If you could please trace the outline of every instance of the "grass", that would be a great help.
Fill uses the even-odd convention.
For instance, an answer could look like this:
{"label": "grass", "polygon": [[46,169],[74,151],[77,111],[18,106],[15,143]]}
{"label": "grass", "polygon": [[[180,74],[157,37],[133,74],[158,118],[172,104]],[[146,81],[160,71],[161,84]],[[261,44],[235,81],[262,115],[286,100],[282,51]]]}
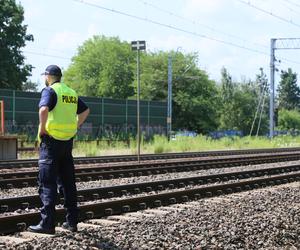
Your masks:
{"label": "grass", "polygon": [[245,149],[258,148],[267,148],[290,147],[296,147],[300,146],[300,137],[282,136],[276,137],[271,140],[265,137],[225,137],[217,140],[213,139],[203,136],[198,136],[194,138],[190,137],[180,137],[176,140],[172,141],[167,141],[167,139],[162,137],[155,137],[153,144],[145,145],[145,147],[148,151],[156,153],[171,152],[179,152],[198,151],[221,150]]}
{"label": "grass", "polygon": [[[158,154],[159,153],[180,152],[199,151],[222,150],[244,149],[259,148],[269,148],[292,147],[300,147],[300,136],[296,137],[288,136],[283,136],[278,136],[272,139],[269,139],[265,137],[226,137],[216,140],[205,136],[189,137],[179,137],[175,140],[168,141],[166,137],[160,136],[155,136],[153,140],[149,142],[141,142],[141,154],[150,153]],[[97,145],[96,141],[87,142],[77,141],[74,144],[73,154],[75,157],[115,155],[137,154],[136,141],[132,140],[129,146],[123,142],[112,142],[109,145],[107,141],[100,141]],[[19,159],[34,158],[38,157],[38,152],[20,152],[18,157]]]}

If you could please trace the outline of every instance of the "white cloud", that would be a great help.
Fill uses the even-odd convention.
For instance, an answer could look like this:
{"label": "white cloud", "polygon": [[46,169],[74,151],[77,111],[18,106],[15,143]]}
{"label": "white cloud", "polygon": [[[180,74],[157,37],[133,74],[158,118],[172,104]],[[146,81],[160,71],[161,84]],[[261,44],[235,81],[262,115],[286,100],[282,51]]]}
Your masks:
{"label": "white cloud", "polygon": [[205,69],[212,78],[219,81],[221,76],[220,72],[222,67],[224,67],[228,70],[229,74],[233,76],[234,81],[239,81],[243,78],[254,80],[256,79],[256,74],[260,73],[258,68],[263,67],[265,73],[268,75],[269,69],[269,57],[262,55],[249,55],[246,60],[237,53],[233,53],[232,55],[220,55],[219,58],[215,58],[209,62],[206,66],[200,67]]}
{"label": "white cloud", "polygon": [[183,9],[183,13],[186,17],[190,17],[191,18],[199,15],[204,13],[206,14],[210,14],[218,11],[221,10],[226,1],[222,0],[186,0],[185,6]]}
{"label": "white cloud", "polygon": [[61,49],[59,50],[66,49],[72,49],[76,48],[81,44],[83,40],[83,37],[80,33],[66,31],[55,33],[52,39],[50,40],[49,45],[49,49]]}
{"label": "white cloud", "polygon": [[87,32],[87,38],[90,38],[94,36],[95,35],[99,34],[99,31],[100,33],[98,26],[99,28],[99,26],[93,23],[92,23],[88,25]]}
{"label": "white cloud", "polygon": [[178,50],[183,53],[194,52],[199,52],[199,67],[207,71],[212,78],[218,80],[220,77],[220,71],[222,67],[227,68],[231,74],[237,76],[238,81],[242,75],[252,78],[256,76],[251,72],[258,72],[258,68],[262,66],[266,69],[268,65],[268,57],[263,55],[256,55],[250,52],[245,52],[249,55],[246,61],[244,57],[241,57],[241,53],[245,53],[244,51],[238,48],[223,45],[223,44],[206,39],[200,38],[196,39],[192,37],[171,35],[167,37],[152,37],[147,40],[147,46],[150,51],[163,50],[163,51],[172,50]]}
{"label": "white cloud", "polygon": [[177,50],[177,49],[184,53],[195,52],[200,52],[198,53],[204,56],[207,56],[219,49],[219,44],[213,41],[202,38],[198,38],[190,37],[182,35],[169,35],[171,36],[163,37],[150,37],[147,42],[149,46],[147,46],[151,51],[155,50],[152,48],[156,48],[156,50]]}
{"label": "white cloud", "polygon": [[248,41],[251,46],[253,47],[253,45],[257,45],[257,48],[260,50],[266,50],[264,51],[269,52],[270,46],[270,38],[271,40],[270,34],[257,34],[259,35],[251,36],[250,36]]}
{"label": "white cloud", "polygon": [[[24,1],[20,1],[20,3],[24,8],[25,12],[24,10],[25,23],[26,22],[33,19],[38,18],[43,18],[44,6],[36,3],[38,1],[33,0],[29,0],[25,2]],[[25,3],[26,5],[26,10],[25,7]]]}
{"label": "white cloud", "polygon": [[251,69],[257,69],[257,74],[260,67],[263,67],[265,73],[267,73],[269,72],[269,68],[270,60],[269,56],[263,55],[258,55],[250,57],[249,58],[247,61],[247,67],[249,67]]}

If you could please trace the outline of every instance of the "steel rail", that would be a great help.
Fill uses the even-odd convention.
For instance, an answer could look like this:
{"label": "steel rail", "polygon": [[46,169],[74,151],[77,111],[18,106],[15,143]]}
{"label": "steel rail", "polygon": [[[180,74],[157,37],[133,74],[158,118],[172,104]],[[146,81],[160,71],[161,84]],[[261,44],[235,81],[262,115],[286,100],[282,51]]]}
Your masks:
{"label": "steel rail", "polygon": [[[98,171],[93,167],[91,171],[85,172],[76,173],[76,181],[88,181],[106,179],[120,178],[137,176],[148,175],[161,174],[171,172],[176,172],[191,171],[215,168],[233,167],[245,165],[266,163],[274,163],[272,162],[299,160],[300,156],[299,154],[285,154],[287,155],[265,156],[252,156],[240,158],[232,159],[224,158],[226,159],[211,159],[208,161],[202,162],[197,161],[191,162],[192,161],[181,163],[183,162],[175,162],[163,164],[159,162],[158,167],[148,167],[137,165],[141,168],[127,168],[119,170],[103,171]],[[35,177],[26,177],[14,178],[0,179],[0,188],[4,189],[28,187],[37,185],[37,172]]]}
{"label": "steel rail", "polygon": [[[263,187],[296,181],[300,181],[300,173],[293,173],[293,174],[270,176],[272,177],[266,177],[226,184],[215,185],[204,187],[199,187],[171,192],[163,192],[158,194],[142,196],[143,197],[127,198],[118,200],[101,202],[97,203],[82,205],[79,206],[80,212],[80,221],[81,221],[93,218],[98,218],[110,215],[136,211],[148,208],[171,205],[170,204],[186,202],[190,200],[196,200],[202,198],[215,196]],[[24,230],[29,224],[37,224],[40,219],[40,213],[36,212],[31,213],[1,217],[0,218],[0,234],[6,234]],[[57,221],[62,222],[64,221],[64,208],[56,209],[56,215]]]}
{"label": "steel rail", "polygon": [[[224,156],[224,158],[196,159],[185,160],[165,162],[145,162],[141,164],[134,164],[118,165],[104,166],[100,165],[83,167],[75,167],[75,172],[77,173],[98,172],[102,171],[104,172],[117,170],[136,169],[150,168],[159,167],[180,165],[189,166],[193,167],[193,165],[201,163],[202,164],[209,164],[221,162],[225,164],[226,160],[230,165],[233,160],[240,160],[245,159],[246,162],[249,159],[267,159],[271,157],[274,158],[286,160],[296,159],[300,159],[300,155],[296,152],[289,152],[285,153],[281,153],[277,155],[270,154],[266,155],[267,154],[259,155],[249,155],[241,157],[239,156],[231,156],[233,157]],[[30,171],[24,171],[14,172],[0,173],[0,180],[7,179],[12,179],[28,177],[36,177],[38,172],[37,170],[32,170]]]}
{"label": "steel rail", "polygon": [[[118,197],[129,193],[134,194],[143,192],[160,191],[165,189],[182,188],[189,185],[200,185],[225,181],[249,178],[252,177],[258,177],[266,175],[270,175],[295,171],[300,171],[300,165],[295,165],[275,167],[262,169],[248,170],[209,175],[197,176],[164,180],[148,182],[135,183],[122,185],[101,187],[97,188],[83,189],[77,191],[78,199],[79,202],[85,201]],[[30,196],[25,196],[0,199],[0,212],[8,212],[20,209],[32,208],[41,206],[39,195],[32,195]],[[58,200],[57,204],[63,204],[63,198],[59,199]]]}
{"label": "steel rail", "polygon": [[[141,161],[152,160],[166,159],[189,158],[196,157],[217,156],[228,155],[251,154],[285,152],[300,151],[300,147],[295,147],[293,148],[277,148],[257,149],[235,150],[206,151],[200,152],[173,153],[153,154],[143,154],[139,157]],[[133,155],[116,155],[112,156],[108,156],[88,157],[75,157],[74,161],[76,165],[91,163],[103,163],[120,162],[137,161],[137,156]],[[24,160],[0,160],[0,168],[23,168],[37,166],[39,160],[35,159],[26,159]]]}

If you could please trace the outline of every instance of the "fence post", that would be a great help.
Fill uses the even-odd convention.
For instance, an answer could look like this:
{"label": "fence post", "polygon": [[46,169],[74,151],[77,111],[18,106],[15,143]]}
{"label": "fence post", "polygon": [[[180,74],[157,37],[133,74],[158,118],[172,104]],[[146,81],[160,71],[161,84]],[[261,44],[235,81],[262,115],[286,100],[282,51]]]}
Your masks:
{"label": "fence post", "polygon": [[126,125],[125,132],[127,136],[128,131],[127,127],[128,129],[128,101],[126,98]]}
{"label": "fence post", "polygon": [[104,132],[104,98],[102,98],[101,111],[101,119],[102,129],[101,138],[103,136]]}
{"label": "fence post", "polygon": [[150,135],[150,101],[148,101],[148,124],[147,128],[148,126],[147,130],[148,138]]}
{"label": "fence post", "polygon": [[13,90],[13,106],[12,104],[13,108],[13,125],[15,125],[15,90]]}

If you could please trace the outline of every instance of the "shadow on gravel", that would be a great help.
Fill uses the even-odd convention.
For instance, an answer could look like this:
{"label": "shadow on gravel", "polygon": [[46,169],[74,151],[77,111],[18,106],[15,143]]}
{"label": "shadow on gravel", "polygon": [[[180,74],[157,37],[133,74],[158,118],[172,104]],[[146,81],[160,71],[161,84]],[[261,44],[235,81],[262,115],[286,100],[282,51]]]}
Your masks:
{"label": "shadow on gravel", "polygon": [[97,243],[97,246],[95,246],[96,248],[106,250],[122,250],[124,249],[117,246],[113,243],[111,242],[107,239],[104,238],[99,240],[101,241]]}

